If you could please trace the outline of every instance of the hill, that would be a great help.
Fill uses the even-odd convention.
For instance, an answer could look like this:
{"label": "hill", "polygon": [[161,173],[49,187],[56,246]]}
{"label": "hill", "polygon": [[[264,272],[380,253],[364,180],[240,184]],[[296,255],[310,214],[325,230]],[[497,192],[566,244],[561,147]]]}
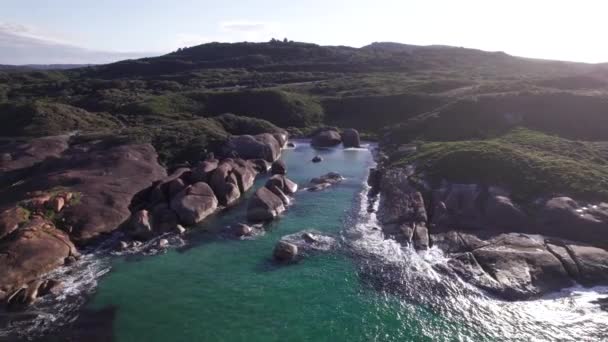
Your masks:
{"label": "hill", "polygon": [[[2,135],[25,137],[76,131],[105,134],[120,127],[114,134],[153,142],[165,162],[174,163],[193,158],[201,153],[191,148],[179,149],[179,143],[191,142],[202,150],[212,149],[214,142],[230,134],[226,127],[235,126],[217,117],[225,113],[234,113],[230,118],[253,118],[303,134],[323,125],[357,128],[368,137],[380,139],[387,150],[416,141],[475,141],[499,138],[515,129],[522,128],[572,141],[592,141],[597,144],[608,140],[605,130],[608,107],[608,65],[539,60],[512,56],[505,53],[436,45],[422,46],[382,42],[358,48],[272,40],[266,43],[212,43],[181,49],[163,56],[64,70],[29,70],[0,72],[0,116],[6,124]],[[239,133],[247,133],[248,129],[239,129]]]}

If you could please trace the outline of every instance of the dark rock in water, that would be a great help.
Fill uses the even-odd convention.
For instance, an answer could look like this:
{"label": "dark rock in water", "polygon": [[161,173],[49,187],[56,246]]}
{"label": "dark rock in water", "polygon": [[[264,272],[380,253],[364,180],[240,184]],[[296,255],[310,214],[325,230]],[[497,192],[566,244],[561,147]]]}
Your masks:
{"label": "dark rock in water", "polygon": [[7,297],[6,301],[6,305],[9,310],[18,310],[23,309],[28,306],[34,303],[38,297],[38,290],[42,282],[40,281],[34,281],[18,290],[13,293]]}
{"label": "dark rock in water", "polygon": [[130,246],[130,244],[128,242],[124,241],[120,241],[116,244],[115,248],[116,250],[121,251],[127,250]]}
{"label": "dark rock in water", "polygon": [[273,193],[283,202],[284,206],[288,206],[291,202],[290,200],[287,196],[279,187],[275,186],[268,187],[268,189]]}
{"label": "dark rock in water", "polygon": [[308,187],[308,191],[312,192],[316,192],[321,191],[329,187],[333,184],[329,183],[325,182],[325,183],[314,184]]}
{"label": "dark rock in water", "polygon": [[265,133],[254,136],[248,135],[232,136],[226,143],[223,149],[225,155],[229,155],[231,152],[235,152],[240,158],[247,159],[263,159],[269,162],[273,162],[279,158],[282,145],[276,139],[272,134]]}
{"label": "dark rock in water", "polygon": [[187,230],[186,229],[186,228],[179,224],[176,227],[176,233],[180,234],[181,235],[185,234]]}
{"label": "dark rock in water", "polygon": [[344,179],[340,174],[333,172],[331,172],[316,178],[311,179],[310,185],[307,190],[312,192],[319,191],[323,190],[331,186],[340,182]]}
{"label": "dark rock in water", "polygon": [[253,164],[253,168],[259,173],[266,173],[271,169],[271,165],[268,161],[261,159],[254,159],[249,161]]}
{"label": "dark rock in water", "polygon": [[378,213],[378,217],[383,224],[414,223],[426,223],[427,217],[424,201],[421,193],[410,184],[407,176],[402,170],[396,169],[392,169],[384,172],[380,184],[380,190],[382,195],[380,199],[380,205]]}
{"label": "dark rock in water", "polygon": [[360,146],[360,139],[359,132],[355,129],[347,129],[342,132],[342,139],[343,145],[345,148],[354,147],[359,148]]}
{"label": "dark rock in water", "polygon": [[295,148],[296,145],[292,142],[288,142],[286,146],[290,148]]}
{"label": "dark rock in water", "polygon": [[66,233],[55,228],[53,224],[38,216],[34,216],[23,226],[13,233],[10,239],[0,241],[0,293],[12,293],[27,284],[39,278],[43,275],[65,264],[66,257],[80,255]]}
{"label": "dark rock in water", "polygon": [[156,235],[165,233],[175,231],[179,221],[177,214],[166,203],[162,203],[152,208],[152,223],[153,231]]}
{"label": "dark rock in water", "polygon": [[414,246],[416,250],[423,250],[428,249],[430,245],[429,240],[429,236],[427,227],[423,224],[417,224],[414,229],[413,231],[413,235],[412,239]]}
{"label": "dark rock in water", "polygon": [[298,184],[297,184],[288,178],[286,177],[284,177],[284,186],[282,190],[287,194],[294,194],[297,192],[298,188]]}
{"label": "dark rock in water", "polygon": [[330,172],[317,178],[313,178],[311,181],[311,184],[319,184],[326,183],[335,184],[340,182],[345,179],[339,174],[335,172]]}
{"label": "dark rock in water", "polygon": [[278,174],[283,175],[287,174],[287,166],[283,160],[278,160],[274,162],[273,163],[271,167],[271,174],[275,175]]}
{"label": "dark rock in water", "polygon": [[38,296],[41,297],[51,294],[53,295],[57,295],[59,294],[62,287],[63,287],[63,283],[61,281],[54,279],[49,279],[42,281],[39,288],[38,289]]}
{"label": "dark rock in water", "polygon": [[342,138],[338,132],[334,130],[324,130],[317,133],[312,137],[311,144],[314,147],[332,147],[338,145],[342,142]]}
{"label": "dark rock in water", "polygon": [[273,175],[267,182],[265,186],[270,189],[276,186],[278,188],[285,194],[293,194],[297,192],[298,188],[297,184],[286,177],[282,175]]}
{"label": "dark rock in water", "polygon": [[374,168],[370,168],[367,183],[371,188],[370,190],[370,194],[371,196],[375,196],[380,190],[380,183],[382,176],[381,171],[378,169]]}
{"label": "dark rock in water", "polygon": [[275,218],[286,209],[285,208],[283,201],[269,189],[265,187],[260,187],[251,198],[248,205],[247,216],[248,221],[255,222],[267,221]]}
{"label": "dark rock in water", "polygon": [[234,235],[238,237],[249,236],[253,233],[253,229],[251,226],[241,223],[239,223],[232,226],[232,230],[234,233]]}
{"label": "dark rock in water", "polygon": [[315,163],[319,163],[323,161],[323,158],[321,156],[317,155],[314,158],[313,156],[312,162]]}
{"label": "dark rock in water", "polygon": [[158,247],[161,248],[167,248],[169,245],[169,241],[166,239],[160,239],[158,242]]}
{"label": "dark rock in water", "polygon": [[310,233],[303,233],[301,236],[304,241],[308,243],[314,243],[318,242],[318,240],[315,236]]}
{"label": "dark rock in water", "polygon": [[193,225],[200,222],[217,209],[218,201],[212,189],[206,183],[200,182],[192,185],[186,188],[171,201],[171,209],[178,215],[180,222],[186,225]]}
{"label": "dark rock in water", "polygon": [[608,297],[605,297],[598,299],[591,302],[591,303],[599,305],[601,310],[608,312]]}
{"label": "dark rock in water", "polygon": [[286,262],[295,260],[298,254],[298,247],[291,243],[284,241],[279,241],[275,247],[273,254],[274,259],[280,262]]}
{"label": "dark rock in water", "polygon": [[146,240],[150,238],[154,235],[154,231],[152,227],[152,222],[150,213],[146,210],[140,210],[132,215],[129,226],[129,233],[133,238],[139,239]]}

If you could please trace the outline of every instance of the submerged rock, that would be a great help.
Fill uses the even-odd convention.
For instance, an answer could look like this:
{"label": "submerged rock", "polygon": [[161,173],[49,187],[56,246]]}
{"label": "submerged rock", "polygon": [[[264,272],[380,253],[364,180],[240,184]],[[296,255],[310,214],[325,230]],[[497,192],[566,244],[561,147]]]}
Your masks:
{"label": "submerged rock", "polygon": [[314,158],[313,156],[312,162],[315,163],[319,163],[323,161],[323,158],[321,156],[317,155]]}
{"label": "submerged rock", "polygon": [[293,261],[298,255],[298,247],[291,243],[284,241],[279,241],[276,245],[273,252],[273,256],[276,261],[282,262]]}
{"label": "submerged rock", "polygon": [[239,223],[234,225],[231,228],[235,236],[239,237],[248,236],[252,235],[254,229],[250,226],[242,223]]}
{"label": "submerged rock", "polygon": [[276,160],[278,161],[273,162],[271,168],[271,174],[275,175],[278,174],[283,175],[287,174],[287,166],[284,161],[280,160]]}
{"label": "submerged rock", "polygon": [[169,245],[169,241],[166,239],[160,239],[158,242],[158,247],[161,248],[167,248]]}

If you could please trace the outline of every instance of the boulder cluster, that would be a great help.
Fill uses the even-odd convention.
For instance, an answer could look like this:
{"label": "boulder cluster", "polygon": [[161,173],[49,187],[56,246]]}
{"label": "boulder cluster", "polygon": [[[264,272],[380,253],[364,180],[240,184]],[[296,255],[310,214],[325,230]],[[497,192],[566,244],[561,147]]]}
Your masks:
{"label": "boulder cluster", "polygon": [[60,285],[56,279],[48,278],[47,274],[60,266],[73,264],[80,257],[76,246],[88,244],[117,229],[130,215],[128,205],[133,195],[156,179],[167,174],[157,161],[157,155],[153,147],[147,144],[118,145],[101,141],[75,142],[66,136],[33,139],[25,143],[18,142],[5,144],[0,147],[0,154],[5,155],[0,162],[0,184],[7,185],[0,188],[0,301],[12,308],[30,304],[38,297],[54,292]]}
{"label": "boulder cluster", "polygon": [[[177,168],[168,177],[166,171],[158,162],[158,155],[151,144],[122,144],[109,140],[79,140],[64,136],[33,139],[26,143],[14,142],[0,146],[0,230],[0,302],[12,309],[31,304],[36,298],[54,292],[61,287],[59,281],[48,278],[47,274],[60,266],[73,264],[80,257],[77,247],[94,243],[122,227],[135,241],[119,243],[123,249],[142,244],[137,240],[146,240],[167,232],[184,233],[185,227],[200,222],[219,208],[231,206],[252,187],[257,174],[272,169],[281,178],[286,171],[285,165],[276,161],[288,137],[285,133],[250,135],[229,138],[222,151],[224,159],[209,158],[192,167]],[[294,182],[283,180],[269,190],[273,195],[279,191],[290,193]],[[169,242],[165,239],[159,239],[158,248],[165,248]]]}
{"label": "boulder cluster", "polygon": [[[181,226],[191,226],[199,223],[220,208],[233,206],[253,186],[256,176],[269,170],[275,175],[268,182],[275,182],[276,186],[266,186],[271,195],[258,190],[253,197],[258,199],[258,206],[249,205],[259,210],[251,210],[251,221],[258,221],[272,213],[275,217],[284,209],[283,205],[287,205],[282,197],[274,198],[282,194],[286,199],[285,192],[291,194],[285,187],[287,167],[279,158],[282,146],[286,143],[286,135],[261,134],[254,136],[245,135],[231,137],[224,147],[224,155],[235,156],[220,160],[211,155],[193,167],[180,167],[167,177],[156,182],[136,196],[131,205],[133,214],[127,228],[132,237],[138,239],[147,239],[165,233],[175,231]],[[266,216],[261,214],[263,204],[266,204]],[[242,155],[253,159],[242,159]]]}
{"label": "boulder cluster", "polygon": [[265,186],[258,189],[249,201],[247,211],[247,219],[251,222],[262,222],[272,220],[282,213],[290,203],[290,199],[288,196],[296,193],[298,189],[298,185],[285,176],[287,169],[285,165],[282,161],[276,161],[272,167],[272,172],[276,173],[266,182]]}
{"label": "boulder cluster", "polygon": [[381,170],[373,170],[370,174],[369,183],[372,188],[371,195],[381,194],[378,215],[385,235],[420,250],[434,246],[440,248],[450,257],[447,268],[437,265],[443,271],[454,273],[466,281],[505,299],[526,299],[564,288],[577,283],[588,286],[608,284],[608,204],[583,205],[568,197],[541,198],[533,203],[533,208],[524,209],[512,200],[508,191],[495,186],[487,186],[476,184],[452,184],[445,182],[437,188],[414,186],[409,168],[392,168]]}
{"label": "boulder cluster", "polygon": [[341,134],[337,129],[333,128],[322,128],[313,133],[311,141],[311,145],[314,147],[332,147],[340,144],[341,142],[345,148],[360,147],[360,136],[358,131],[354,129],[345,129]]}

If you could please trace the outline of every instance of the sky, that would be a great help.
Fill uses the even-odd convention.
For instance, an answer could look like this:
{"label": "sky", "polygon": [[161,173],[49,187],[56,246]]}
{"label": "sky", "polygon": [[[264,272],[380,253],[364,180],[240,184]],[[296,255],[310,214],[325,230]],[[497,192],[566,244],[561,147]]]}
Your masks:
{"label": "sky", "polygon": [[124,59],[165,54],[178,48],[210,42],[267,41],[273,38],[310,42],[325,45],[344,45],[359,47],[378,41],[386,41],[422,45],[438,44],[476,48],[489,51],[502,51],[519,56],[595,63],[608,61],[608,46],[605,42],[608,31],[608,0],[373,0],[214,0],[0,0],[0,64],[60,64],[105,63]]}

